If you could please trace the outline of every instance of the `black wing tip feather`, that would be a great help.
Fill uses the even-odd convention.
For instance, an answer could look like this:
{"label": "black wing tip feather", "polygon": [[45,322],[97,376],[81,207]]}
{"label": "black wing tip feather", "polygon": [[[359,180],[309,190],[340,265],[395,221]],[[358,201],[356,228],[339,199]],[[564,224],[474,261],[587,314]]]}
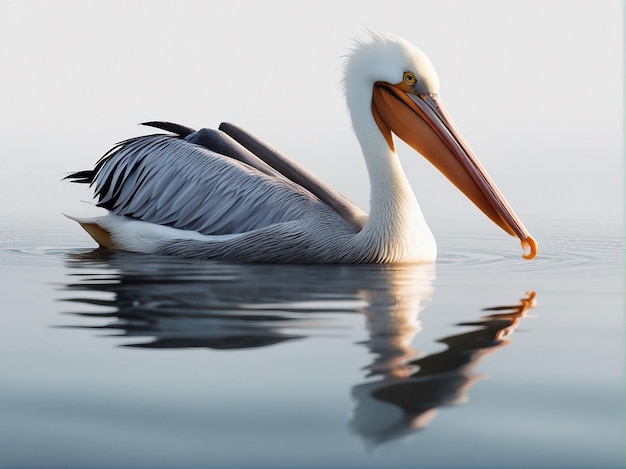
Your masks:
{"label": "black wing tip feather", "polygon": [[95,170],[84,170],[78,172],[72,173],[62,179],[65,180],[70,180],[70,182],[77,183],[90,184],[93,182],[96,172]]}
{"label": "black wing tip feather", "polygon": [[148,122],[143,122],[139,125],[145,125],[176,134],[180,137],[184,138],[193,133],[197,131],[192,128],[183,125],[170,122],[162,121],[150,121]]}

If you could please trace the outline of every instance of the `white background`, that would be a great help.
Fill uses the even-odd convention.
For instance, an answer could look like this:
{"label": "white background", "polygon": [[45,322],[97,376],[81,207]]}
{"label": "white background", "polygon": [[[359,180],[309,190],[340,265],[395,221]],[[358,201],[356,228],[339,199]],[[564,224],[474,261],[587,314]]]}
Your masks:
{"label": "white background", "polygon": [[[14,1],[0,0],[0,159],[0,210],[4,213],[55,213],[76,196],[69,184],[58,181],[69,172],[89,168],[113,143],[145,131],[135,124],[149,120],[168,120],[194,127],[215,127],[224,120],[242,125],[293,157],[367,209],[369,185],[359,149],[351,130],[340,86],[343,58],[354,36],[363,36],[366,28],[394,33],[414,42],[429,55],[439,73],[442,97],[457,125],[520,216],[530,226],[535,216],[620,217],[622,212],[623,17],[621,1],[544,0],[534,1],[323,1],[319,2],[254,1]],[[428,219],[435,225],[459,216],[490,224],[461,194],[413,151],[400,145],[403,163]]]}

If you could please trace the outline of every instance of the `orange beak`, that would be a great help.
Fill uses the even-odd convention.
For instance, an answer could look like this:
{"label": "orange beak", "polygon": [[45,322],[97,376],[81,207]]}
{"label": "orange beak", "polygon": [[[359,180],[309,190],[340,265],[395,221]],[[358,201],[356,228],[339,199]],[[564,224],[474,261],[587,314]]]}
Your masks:
{"label": "orange beak", "polygon": [[421,154],[436,167],[488,217],[510,235],[517,236],[521,242],[525,259],[531,259],[536,256],[538,247],[534,239],[528,232],[460,134],[436,94],[416,94],[408,90],[404,84],[394,85],[378,81],[374,87],[372,98],[372,109],[375,120],[390,146],[393,148],[391,131]]}

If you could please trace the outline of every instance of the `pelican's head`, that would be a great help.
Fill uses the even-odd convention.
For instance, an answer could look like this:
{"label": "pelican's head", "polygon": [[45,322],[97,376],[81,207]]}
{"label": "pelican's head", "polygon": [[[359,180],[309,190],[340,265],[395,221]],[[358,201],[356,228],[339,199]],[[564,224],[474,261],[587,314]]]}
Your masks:
{"label": "pelican's head", "polygon": [[[431,162],[487,216],[495,223],[508,233],[519,238],[524,249],[530,251],[522,256],[527,259],[533,259],[537,252],[537,243],[530,235],[460,134],[444,107],[439,97],[439,80],[433,65],[425,54],[411,43],[401,38],[389,35],[372,34],[368,40],[357,42],[346,63],[344,82],[345,92],[355,131],[362,142],[368,141],[367,132],[380,132],[389,148],[394,151],[392,132]],[[371,125],[359,125],[366,118]]]}

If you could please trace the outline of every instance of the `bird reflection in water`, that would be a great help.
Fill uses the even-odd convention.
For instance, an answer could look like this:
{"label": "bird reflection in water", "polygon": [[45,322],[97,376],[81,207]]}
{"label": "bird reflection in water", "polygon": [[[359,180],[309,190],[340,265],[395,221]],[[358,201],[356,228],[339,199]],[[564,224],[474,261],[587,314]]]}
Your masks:
{"label": "bird reflection in water", "polygon": [[368,381],[354,386],[352,392],[356,403],[350,423],[351,430],[373,445],[400,437],[428,425],[438,407],[462,402],[466,391],[478,378],[471,371],[482,357],[507,343],[506,337],[534,304],[534,293],[529,293],[518,305],[489,308],[490,313],[477,321],[460,324],[475,329],[441,339],[448,349],[422,357],[410,344],[421,328],[418,314],[432,298],[435,265],[288,266],[231,264],[102,251],[98,251],[69,254],[66,263],[73,281],[62,289],[76,295],[63,301],[80,304],[83,311],[70,313],[87,318],[100,318],[99,324],[75,325],[69,327],[112,330],[116,336],[134,338],[126,347],[240,349],[260,347],[328,334],[347,335],[335,319],[346,314],[363,314],[370,337],[364,343],[376,358],[368,367]]}
{"label": "bird reflection in water", "polygon": [[357,403],[350,425],[353,431],[363,437],[369,445],[375,445],[424,428],[431,422],[439,407],[461,403],[466,400],[466,391],[482,376],[473,373],[473,369],[484,356],[510,343],[506,337],[516,328],[520,320],[535,304],[535,292],[531,291],[515,305],[484,308],[490,313],[475,321],[456,324],[475,328],[467,332],[453,335],[437,340],[448,347],[443,351],[416,358],[417,353],[409,344],[415,333],[409,329],[399,328],[395,331],[380,327],[378,323],[385,313],[374,313],[368,323],[371,338],[368,344],[377,357],[373,365],[369,367],[372,375],[381,376],[380,380],[354,386],[353,395]]}

